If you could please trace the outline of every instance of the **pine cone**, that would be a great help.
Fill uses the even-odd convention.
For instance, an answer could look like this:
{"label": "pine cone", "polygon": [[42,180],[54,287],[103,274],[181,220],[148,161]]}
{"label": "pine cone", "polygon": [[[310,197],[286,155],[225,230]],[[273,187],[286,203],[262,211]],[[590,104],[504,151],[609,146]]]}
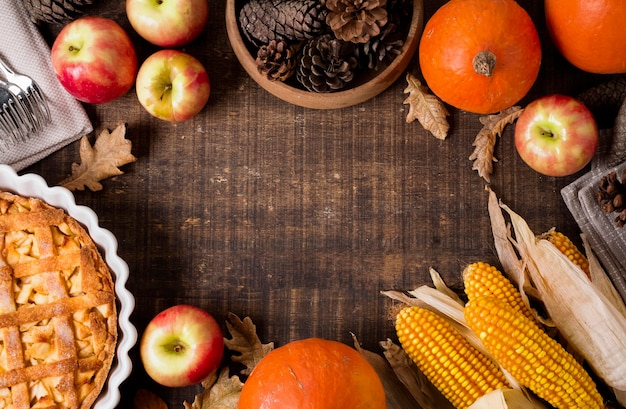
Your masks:
{"label": "pine cone", "polygon": [[91,5],[94,0],[23,0],[27,10],[29,12],[32,22],[37,23],[44,22],[58,24],[64,24],[82,15],[83,15],[85,6]]}
{"label": "pine cone", "polygon": [[303,48],[299,68],[297,72],[297,79],[304,87],[310,91],[323,93],[335,91],[342,89],[354,78],[354,72],[358,64],[358,62],[354,54],[355,48],[354,44],[337,39],[331,34],[326,34],[308,41]]}
{"label": "pine cone", "polygon": [[389,65],[395,57],[401,54],[404,43],[405,33],[401,33],[399,29],[393,24],[387,24],[383,30],[382,34],[378,36],[369,38],[370,40],[359,45],[357,49],[357,55],[362,64],[369,69],[378,70],[382,64]]}
{"label": "pine cone", "polygon": [[601,178],[597,196],[597,200],[600,205],[603,212],[608,213],[618,212],[618,215],[615,219],[616,225],[621,228],[626,224],[626,186],[623,184],[626,179],[626,170],[623,170],[621,177],[621,182],[617,178],[616,172],[611,172],[607,175]]}
{"label": "pine cone", "polygon": [[303,41],[317,36],[327,27],[325,22],[327,11],[319,0],[251,0],[244,4],[239,14],[239,24],[247,39],[256,46],[267,44],[272,40]]}
{"label": "pine cone", "polygon": [[294,74],[296,65],[296,51],[295,47],[291,46],[284,41],[271,40],[268,45],[261,46],[257,53],[256,61],[259,72],[267,77],[270,81],[284,81]]}
{"label": "pine cone", "polygon": [[329,10],[326,20],[336,37],[345,41],[351,41],[357,43],[363,43],[369,41],[371,37],[379,35],[382,27],[386,25],[388,18],[386,7],[387,0],[326,0],[326,6]]}

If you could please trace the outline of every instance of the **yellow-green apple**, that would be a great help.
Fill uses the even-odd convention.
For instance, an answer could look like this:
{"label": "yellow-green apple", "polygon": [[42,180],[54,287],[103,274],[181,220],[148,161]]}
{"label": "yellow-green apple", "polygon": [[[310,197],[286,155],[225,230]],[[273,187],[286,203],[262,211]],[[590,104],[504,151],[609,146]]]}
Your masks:
{"label": "yellow-green apple", "polygon": [[166,49],[157,51],[146,59],[139,69],[136,81],[136,91],[139,102],[150,114],[158,118],[172,122],[179,122],[188,120],[201,111],[207,103],[210,93],[210,83],[208,74],[202,63],[192,56],[179,50]]}
{"label": "yellow-green apple", "polygon": [[187,44],[197,37],[203,30],[207,23],[208,17],[208,0],[126,0],[126,13],[131,25],[140,36],[151,43],[166,48],[178,47]]}
{"label": "yellow-green apple", "polygon": [[159,384],[170,387],[183,387],[197,384],[215,373],[220,366],[224,351],[223,334],[220,327],[212,315],[203,309],[195,306],[184,304],[178,304],[161,311],[149,322],[143,333],[140,343],[140,356],[144,367],[148,375]]}
{"label": "yellow-green apple", "polygon": [[573,174],[584,168],[592,159],[597,149],[599,142],[598,128],[594,116],[584,104],[575,98],[565,95],[554,94],[541,97],[528,104],[516,122],[514,136],[516,149],[523,161],[536,171],[542,174],[550,176],[565,176]]}
{"label": "yellow-green apple", "polygon": [[135,49],[131,40],[123,28],[113,20],[106,18],[94,16],[87,16],[72,21],[62,28],[51,47],[51,61],[56,76],[63,87],[75,98],[86,103],[97,104],[105,103],[121,97],[128,92],[135,83],[138,63]]}

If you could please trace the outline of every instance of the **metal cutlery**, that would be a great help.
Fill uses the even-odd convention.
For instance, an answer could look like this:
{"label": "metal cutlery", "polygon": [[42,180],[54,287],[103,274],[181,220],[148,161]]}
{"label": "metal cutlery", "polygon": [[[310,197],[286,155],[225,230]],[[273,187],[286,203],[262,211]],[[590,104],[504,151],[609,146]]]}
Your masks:
{"label": "metal cutlery", "polygon": [[[52,118],[47,103],[41,90],[35,81],[29,76],[16,73],[4,62],[0,58],[0,72],[6,81],[0,80],[0,129],[13,143],[28,139],[32,133],[40,131]],[[9,141],[4,140],[0,147],[0,151],[6,150]]]}
{"label": "metal cutlery", "polygon": [[[0,127],[13,143],[25,140],[30,132],[30,126],[28,123],[28,115],[18,100],[17,96],[10,91],[8,87],[3,86],[3,83],[0,83]],[[3,139],[3,143],[0,147],[6,149],[9,141]]]}

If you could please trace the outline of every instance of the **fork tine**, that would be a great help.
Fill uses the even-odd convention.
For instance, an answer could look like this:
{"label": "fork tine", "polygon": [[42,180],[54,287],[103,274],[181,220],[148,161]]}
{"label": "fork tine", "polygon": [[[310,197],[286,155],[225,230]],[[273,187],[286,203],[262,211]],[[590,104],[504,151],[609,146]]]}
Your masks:
{"label": "fork tine", "polygon": [[18,86],[22,91],[28,101],[34,104],[31,105],[36,108],[32,110],[33,115],[38,120],[40,127],[51,121],[51,114],[46,100],[42,91],[34,79],[26,75],[15,73],[0,57],[0,72],[2,72],[8,81]]}
{"label": "fork tine", "polygon": [[[3,132],[5,137],[12,137],[13,135],[13,128],[6,117],[5,116],[4,110],[0,109],[0,128]],[[4,138],[0,138],[0,139],[4,140]]]}
{"label": "fork tine", "polygon": [[14,101],[10,101],[14,103],[5,104],[5,112],[7,113],[15,127],[14,136],[20,140],[25,140],[30,131],[29,127],[27,125],[23,115],[27,115],[21,111],[21,107]]}
{"label": "fork tine", "polygon": [[5,114],[6,120],[13,132],[12,133],[15,137],[21,140],[25,139],[29,133],[32,125],[29,126],[28,115],[22,106],[18,98],[12,93],[10,89],[4,86],[4,84],[0,84],[0,99],[1,103],[0,108]]}
{"label": "fork tine", "polygon": [[25,136],[34,130],[34,125],[32,122],[32,117],[27,111],[18,97],[14,95],[14,98],[10,100],[8,104],[11,109],[10,111],[11,115],[14,119],[23,136]]}
{"label": "fork tine", "polygon": [[17,96],[28,117],[32,126],[30,130],[37,131],[43,128],[42,120],[37,113],[38,109],[31,99],[27,97]]}
{"label": "fork tine", "polygon": [[0,118],[8,138],[14,143],[17,141],[22,139],[21,131],[19,127],[16,125],[15,120],[12,115],[10,111],[6,109],[6,105],[0,108]]}
{"label": "fork tine", "polygon": [[40,122],[36,114],[33,110],[32,101],[20,91],[20,88],[16,85],[0,81],[0,88],[3,88],[7,92],[9,97],[7,103],[13,101],[18,116],[22,119],[20,122],[27,129],[27,133],[38,130],[40,127]]}
{"label": "fork tine", "polygon": [[47,122],[47,120],[41,116],[37,102],[21,91],[19,94],[14,94],[19,105],[21,105],[20,114],[24,113],[27,117],[27,120],[30,130],[35,132],[41,130],[44,126],[44,122]]}
{"label": "fork tine", "polygon": [[46,123],[51,120],[51,114],[47,103],[40,88],[34,80],[30,89],[31,91],[31,95],[35,98],[37,110],[41,113],[41,116],[45,120],[42,122]]}

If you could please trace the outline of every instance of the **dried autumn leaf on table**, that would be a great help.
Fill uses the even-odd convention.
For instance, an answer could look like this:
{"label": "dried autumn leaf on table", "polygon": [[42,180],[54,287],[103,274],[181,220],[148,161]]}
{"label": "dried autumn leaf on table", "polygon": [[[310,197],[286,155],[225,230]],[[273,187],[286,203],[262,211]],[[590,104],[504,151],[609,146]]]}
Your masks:
{"label": "dried autumn leaf on table", "polygon": [[92,148],[86,135],[80,141],[80,156],[82,161],[80,165],[76,163],[72,163],[72,174],[61,182],[60,185],[70,190],[84,190],[86,186],[92,191],[97,191],[102,190],[103,186],[98,182],[107,178],[123,174],[119,167],[137,160],[131,153],[132,142],[125,138],[126,130],[126,124],[120,125],[111,132],[107,130],[103,130],[97,138]]}
{"label": "dried autumn leaf on table", "polygon": [[221,372],[216,382],[207,384],[203,383],[204,391],[200,394],[195,396],[193,403],[183,402],[184,409],[236,409],[238,404],[239,398],[243,384],[237,376],[228,376],[229,370],[225,367]]}
{"label": "dried autumn leaf on table", "polygon": [[226,323],[228,329],[232,336],[232,339],[225,339],[224,342],[227,348],[240,354],[232,357],[233,361],[241,363],[246,367],[240,372],[245,375],[249,375],[260,360],[275,347],[273,342],[262,344],[256,333],[256,327],[250,318],[246,317],[243,321],[234,314],[230,313]]}
{"label": "dried autumn leaf on table", "polygon": [[472,146],[476,147],[468,159],[474,161],[472,170],[477,170],[479,175],[488,182],[490,182],[490,176],[493,171],[493,163],[498,161],[493,155],[494,150],[497,137],[501,135],[506,125],[514,122],[521,114],[523,110],[520,106],[514,106],[504,110],[497,114],[484,116],[480,117],[479,119],[483,127],[476,136]]}
{"label": "dried autumn leaf on table", "polygon": [[166,402],[154,393],[145,389],[139,389],[136,393],[133,402],[133,409],[168,409]]}
{"label": "dried autumn leaf on table", "polygon": [[441,101],[435,96],[429,93],[427,87],[422,85],[418,78],[408,72],[406,78],[408,85],[403,92],[410,95],[402,102],[409,105],[409,111],[405,122],[410,123],[417,119],[422,126],[428,131],[432,133],[437,139],[444,140],[447,136],[449,129],[449,124],[446,117],[450,114]]}

